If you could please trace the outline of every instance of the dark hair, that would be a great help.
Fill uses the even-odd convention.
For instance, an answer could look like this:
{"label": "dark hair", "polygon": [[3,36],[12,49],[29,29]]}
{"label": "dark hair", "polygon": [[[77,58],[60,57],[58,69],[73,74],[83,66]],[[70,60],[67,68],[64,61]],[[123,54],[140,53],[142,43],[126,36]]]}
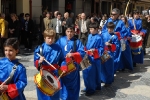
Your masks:
{"label": "dark hair", "polygon": [[134,13],[135,14],[139,14],[139,11],[138,10],[134,10],[133,14]]}
{"label": "dark hair", "polygon": [[60,15],[62,14],[59,12],[57,12],[57,16]]}
{"label": "dark hair", "polygon": [[30,16],[30,14],[28,13],[26,13],[25,16]]}
{"label": "dark hair", "polygon": [[107,27],[108,28],[110,28],[114,29],[115,28],[115,24],[112,22],[108,22]]}
{"label": "dark hair", "polygon": [[20,16],[18,17],[24,17],[24,13],[20,13]]}
{"label": "dark hair", "polygon": [[19,42],[17,38],[9,38],[5,41],[4,46],[4,47],[11,46],[13,47],[11,48],[15,48],[13,49],[17,50],[19,49]]}
{"label": "dark hair", "polygon": [[99,28],[99,27],[98,23],[94,22],[95,23],[91,23],[89,26],[89,28],[95,28],[93,29]]}
{"label": "dark hair", "polygon": [[75,29],[74,25],[66,25],[65,29],[66,27],[66,31],[68,29],[75,30]]}

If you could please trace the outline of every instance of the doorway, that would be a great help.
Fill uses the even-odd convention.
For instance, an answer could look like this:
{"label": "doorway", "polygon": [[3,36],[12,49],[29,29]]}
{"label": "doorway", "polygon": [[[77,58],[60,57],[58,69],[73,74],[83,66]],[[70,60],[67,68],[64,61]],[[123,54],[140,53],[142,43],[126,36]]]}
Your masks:
{"label": "doorway", "polygon": [[65,12],[68,12],[70,15],[71,12],[75,13],[75,0],[65,0]]}

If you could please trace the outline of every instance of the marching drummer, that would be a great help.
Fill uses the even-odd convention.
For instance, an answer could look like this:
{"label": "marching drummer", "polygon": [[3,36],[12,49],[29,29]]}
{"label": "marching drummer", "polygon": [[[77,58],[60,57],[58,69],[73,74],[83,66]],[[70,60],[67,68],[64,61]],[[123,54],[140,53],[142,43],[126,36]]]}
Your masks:
{"label": "marching drummer", "polygon": [[[80,83],[80,76],[79,72],[80,68],[79,65],[82,60],[82,59],[84,56],[85,55],[84,48],[83,44],[79,40],[74,37],[75,31],[73,26],[67,26],[66,31],[66,36],[60,38],[57,42],[58,45],[60,45],[63,52],[63,58],[65,58],[66,63],[62,64],[64,68],[63,69],[67,69],[69,70],[65,73],[70,72],[70,74],[68,74],[65,76],[61,78],[62,86],[61,95],[61,99],[64,100],[77,100],[79,99]],[[70,65],[73,65],[76,69],[76,70],[71,72],[69,71],[70,63],[72,63],[73,60],[73,64]],[[65,67],[66,64],[66,68]]]}
{"label": "marching drummer", "polygon": [[[111,16],[107,21],[103,28],[102,33],[103,34],[106,30],[107,32],[107,23],[109,22],[113,22],[115,25],[114,31],[116,35],[117,35],[119,40],[122,38],[124,38],[128,33],[125,27],[125,25],[123,21],[119,19],[120,11],[119,9],[115,8],[111,11]],[[122,50],[121,47],[121,42],[120,44],[120,49],[116,51],[116,55],[117,54],[115,58],[117,58],[114,63],[114,71],[115,73],[118,69],[119,70],[120,65],[121,67],[121,61],[120,63]]]}
{"label": "marching drummer", "polygon": [[101,75],[100,77],[101,69],[101,62],[100,57],[103,52],[103,43],[101,38],[99,34],[98,35],[98,31],[99,25],[96,23],[91,23],[89,26],[90,34],[89,34],[87,43],[85,49],[88,55],[88,57],[91,63],[91,67],[90,65],[87,69],[83,70],[83,76],[85,88],[84,90],[81,90],[81,92],[85,92],[85,95],[88,96],[92,95],[94,94],[96,90],[101,90]]}
{"label": "marching drummer", "polygon": [[[19,63],[17,58],[16,57],[17,54],[19,50],[19,41],[15,38],[10,38],[6,40],[4,44],[4,49],[5,57],[0,60],[0,100],[5,100],[3,99],[5,98],[9,98],[11,99],[4,99],[6,100],[26,100],[24,95],[23,93],[25,86],[26,88],[27,83],[27,79],[26,70],[24,66],[20,63]],[[4,95],[2,94],[8,94],[6,95],[2,96]]]}
{"label": "marching drummer", "polygon": [[[133,35],[138,35],[144,38],[145,34],[146,34],[147,30],[143,29],[142,24],[142,20],[140,19],[140,15],[139,11],[135,10],[134,13],[134,19],[131,19],[127,22],[129,22],[129,27],[132,34]],[[142,46],[138,47],[131,48],[133,61],[133,66],[136,67],[136,63],[138,63],[142,64],[143,62],[144,57],[144,53],[142,49]],[[137,50],[134,48],[139,48]],[[139,45],[138,43],[137,45]]]}
{"label": "marching drummer", "polygon": [[117,36],[114,32],[114,30],[115,26],[113,22],[109,22],[107,25],[108,32],[103,33],[101,36],[103,40],[104,44],[104,51],[103,55],[105,55],[105,51],[106,52],[109,54],[110,58],[105,58],[107,59],[105,63],[104,61],[102,64],[101,71],[101,79],[103,83],[104,81],[105,85],[105,86],[109,86],[114,80],[114,59],[117,49],[119,49],[120,45],[119,47],[119,41]]}
{"label": "marching drummer", "polygon": [[[58,66],[61,65],[61,61],[63,61],[62,51],[59,45],[54,43],[55,39],[56,33],[53,29],[46,29],[44,32],[44,38],[45,42],[41,45],[36,48],[34,52],[34,63],[35,67],[39,70],[41,69],[43,70],[47,70],[54,74],[56,76],[58,76],[58,71],[56,70],[60,67]],[[37,89],[37,94],[38,100],[60,100],[60,93],[59,91],[52,96],[48,96],[38,88]],[[51,65],[51,66],[46,62],[44,60],[45,58],[47,62],[48,61]],[[37,54],[38,52],[41,56],[40,58]],[[65,69],[61,69],[62,71],[66,71]],[[54,67],[56,68],[53,68]]]}

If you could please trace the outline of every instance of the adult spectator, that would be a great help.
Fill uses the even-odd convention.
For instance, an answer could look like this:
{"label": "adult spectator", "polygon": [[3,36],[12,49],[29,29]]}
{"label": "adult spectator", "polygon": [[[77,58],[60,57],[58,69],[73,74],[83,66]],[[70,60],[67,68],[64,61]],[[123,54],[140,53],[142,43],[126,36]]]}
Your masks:
{"label": "adult spectator", "polygon": [[83,44],[84,46],[86,43],[89,31],[89,27],[90,21],[89,19],[86,19],[86,17],[85,13],[82,13],[81,16],[81,21],[80,19],[78,24],[80,31],[79,38]]}
{"label": "adult spectator", "polygon": [[64,12],[63,25],[63,35],[65,35],[65,31],[67,27],[68,26],[69,26],[73,25],[72,20],[69,16],[69,13],[67,11],[65,14]]}
{"label": "adult spectator", "polygon": [[48,29],[51,22],[50,16],[51,18],[51,16],[49,12],[46,12],[46,16],[47,17],[43,18],[42,31],[43,33],[44,31],[44,30]]}
{"label": "adult spectator", "polygon": [[29,52],[32,48],[32,43],[33,29],[34,29],[33,26],[33,20],[30,18],[30,14],[28,13],[26,13],[25,16],[24,30],[24,36],[23,40],[24,40],[25,49],[23,50],[27,50],[28,48]]}
{"label": "adult spectator", "polygon": [[61,36],[62,38],[63,32],[62,34],[63,30],[63,28],[62,30],[63,23],[61,19],[61,13],[58,12],[57,15],[57,17],[52,20],[50,26],[50,28],[54,29],[56,32],[56,40],[54,41],[57,41]]}
{"label": "adult spectator", "polygon": [[11,21],[9,23],[9,32],[8,36],[11,37],[19,38],[19,34],[20,24],[17,16],[15,16],[17,15],[13,13],[9,16],[11,16]]}
{"label": "adult spectator", "polygon": [[[4,38],[5,34],[5,21],[3,17],[2,18],[2,14],[0,14],[0,32],[1,40]],[[1,41],[0,45],[1,43],[2,54],[3,52],[3,41]]]}
{"label": "adult spectator", "polygon": [[19,36],[20,34],[19,39],[21,44],[23,44],[23,39],[22,41],[23,37],[24,28],[23,30],[24,27],[24,23],[25,21],[24,17],[24,13],[21,13],[19,17],[20,27],[20,28],[19,32],[20,30],[19,34],[20,32]]}

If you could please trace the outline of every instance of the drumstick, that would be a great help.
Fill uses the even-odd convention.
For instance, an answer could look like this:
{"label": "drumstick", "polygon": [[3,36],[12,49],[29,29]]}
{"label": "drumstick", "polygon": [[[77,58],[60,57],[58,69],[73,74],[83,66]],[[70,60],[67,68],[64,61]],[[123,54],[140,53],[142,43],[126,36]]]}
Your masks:
{"label": "drumstick", "polygon": [[[44,61],[56,70],[57,70],[54,66],[45,59],[44,60]],[[43,57],[38,53],[37,54],[39,57]]]}
{"label": "drumstick", "polygon": [[61,77],[65,72],[64,70],[58,78],[59,81]]}
{"label": "drumstick", "polygon": [[[71,53],[72,49],[68,52]],[[66,57],[65,56],[65,58],[66,58]]]}
{"label": "drumstick", "polygon": [[10,78],[9,76],[3,83],[2,81],[2,85],[1,83],[0,86],[4,85]]}

